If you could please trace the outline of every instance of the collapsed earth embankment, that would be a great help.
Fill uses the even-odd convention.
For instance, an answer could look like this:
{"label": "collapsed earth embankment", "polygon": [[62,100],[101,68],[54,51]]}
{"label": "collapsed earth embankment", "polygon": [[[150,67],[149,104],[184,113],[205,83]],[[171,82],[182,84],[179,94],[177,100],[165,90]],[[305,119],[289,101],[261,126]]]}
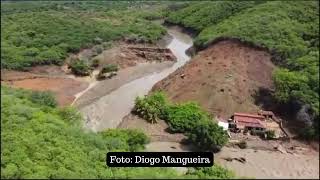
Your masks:
{"label": "collapsed earth embankment", "polygon": [[168,95],[170,99],[176,102],[180,102],[192,100],[199,102],[201,106],[213,114],[222,116],[226,118],[230,116],[236,111],[255,112],[259,108],[255,103],[254,95],[262,88],[269,89],[273,89],[272,72],[275,66],[271,61],[271,55],[262,50],[256,49],[236,41],[228,40],[224,41],[220,41],[204,50],[199,52],[190,62],[154,86],[153,90],[164,90]]}

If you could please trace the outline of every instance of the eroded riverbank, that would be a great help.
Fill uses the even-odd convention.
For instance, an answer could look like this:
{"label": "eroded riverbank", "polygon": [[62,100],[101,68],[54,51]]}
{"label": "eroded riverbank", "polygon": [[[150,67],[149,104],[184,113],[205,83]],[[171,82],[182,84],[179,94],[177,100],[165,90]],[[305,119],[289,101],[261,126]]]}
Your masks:
{"label": "eroded riverbank", "polygon": [[[134,105],[134,101],[136,97],[146,95],[151,89],[153,85],[167,76],[186,63],[191,58],[185,53],[188,48],[192,46],[192,38],[180,32],[175,28],[168,29],[168,33],[172,38],[171,42],[166,47],[172,51],[172,53],[176,56],[177,60],[174,64],[169,62],[140,64],[125,72],[121,73],[117,78],[101,82],[89,90],[80,97],[74,105],[77,105],[84,116],[86,120],[86,127],[94,131],[99,131],[110,128],[116,128],[125,116],[130,113]],[[121,87],[117,87],[120,83]]]}

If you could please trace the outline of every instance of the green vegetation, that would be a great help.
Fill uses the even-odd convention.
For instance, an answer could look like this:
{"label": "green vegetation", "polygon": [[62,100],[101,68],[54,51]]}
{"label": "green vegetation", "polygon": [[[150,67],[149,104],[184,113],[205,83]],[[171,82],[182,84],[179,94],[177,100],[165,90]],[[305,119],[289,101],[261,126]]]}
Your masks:
{"label": "green vegetation", "polygon": [[105,73],[114,72],[118,71],[119,67],[118,69],[118,65],[114,64],[109,64],[105,66],[104,66],[101,71],[101,73]]}
{"label": "green vegetation", "polygon": [[[309,113],[314,121],[314,128],[318,130],[319,112],[319,3],[315,1],[268,1],[252,2],[220,1],[219,2],[205,3],[197,2],[189,4],[188,6],[177,11],[169,14],[167,21],[174,23],[181,24],[186,27],[194,29],[199,33],[195,40],[195,45],[198,49],[202,49],[206,47],[216,40],[222,37],[233,38],[268,49],[273,56],[274,63],[282,67],[275,71],[273,77],[276,90],[274,96],[280,103],[289,104],[292,102],[300,102],[311,105],[313,112]],[[317,138],[317,133],[314,133]]]}
{"label": "green vegetation", "polygon": [[[122,130],[116,129],[104,131],[96,134],[91,132],[85,132],[82,128],[82,119],[80,113],[73,108],[69,107],[65,108],[56,108],[49,104],[42,103],[47,99],[47,95],[34,96],[33,92],[25,90],[19,90],[1,86],[1,178],[122,178],[188,178],[208,178],[212,177],[223,178],[233,178],[234,176],[224,169],[214,166],[213,170],[205,171],[200,169],[186,175],[179,175],[171,168],[111,168],[105,165],[105,156],[108,151],[140,151],[148,141],[148,136],[137,130]],[[43,100],[39,101],[42,96]]]}
{"label": "green vegetation", "polygon": [[169,108],[168,107],[167,115],[166,119],[170,128],[173,132],[178,132],[182,133],[187,132],[191,132],[197,126],[198,126],[199,122],[209,121],[210,117],[209,116],[206,112],[201,109],[199,105],[193,102],[190,102],[181,104],[177,105],[174,105]]}
{"label": "green vegetation", "polygon": [[163,92],[155,92],[150,95],[143,98],[137,97],[134,108],[133,112],[137,114],[141,117],[152,123],[156,122],[159,119],[165,120],[168,124],[171,131],[176,132],[184,133],[188,136],[189,140],[203,150],[210,150],[217,151],[224,145],[228,142],[228,137],[225,131],[215,123],[209,115],[204,111],[197,104],[192,102],[180,104],[169,104],[168,100]]}
{"label": "green vegetation", "polygon": [[[116,73],[119,69],[119,68],[117,64],[107,64],[109,65],[105,65],[101,70],[97,76],[98,77],[96,78],[101,80],[107,78],[111,78],[116,75],[117,75]],[[108,73],[110,74],[105,74]]]}
{"label": "green vegetation", "polygon": [[[108,4],[108,8],[99,8],[100,6],[94,2],[70,2],[52,3],[48,2],[40,6],[39,3],[27,2],[5,3],[1,2],[1,64],[2,68],[15,69],[21,70],[34,65],[49,64],[62,64],[69,53],[73,53],[77,52],[82,48],[86,48],[91,47],[95,44],[121,39],[121,38],[135,36],[144,41],[152,42],[160,38],[165,32],[164,28],[145,19],[144,13],[148,12],[137,5],[138,3],[121,2]],[[38,10],[44,6],[44,10]],[[24,5],[26,9],[22,8]]]}
{"label": "green vegetation", "polygon": [[220,151],[220,150],[228,141],[228,136],[226,132],[224,131],[222,127],[221,127],[217,125],[219,124],[208,121],[202,121],[204,122],[199,122],[194,126],[190,132],[187,132],[188,138],[200,149],[205,151],[206,150],[210,150],[215,152]]}
{"label": "green vegetation", "polygon": [[184,27],[191,28],[199,32],[209,25],[216,24],[229,17],[230,16],[234,15],[244,9],[252,7],[257,4],[262,3],[258,1],[215,1],[213,2],[209,2],[193,3],[186,7],[178,11],[174,11],[168,16],[167,21],[172,23],[179,24],[183,25]]}
{"label": "green vegetation", "polygon": [[186,173],[189,175],[195,175],[201,179],[226,179],[235,178],[235,177],[234,173],[217,165],[212,166],[214,167],[204,167],[192,168]]}
{"label": "green vegetation", "polygon": [[[57,108],[56,102],[51,93],[47,92],[34,92],[1,86],[1,178],[5,179],[32,178],[50,179],[79,178],[119,179],[136,178],[179,178],[183,179],[190,178],[233,178],[233,176],[225,174],[226,170],[215,168],[207,177],[202,169],[196,170],[192,174],[180,175],[172,168],[111,168],[105,165],[105,154],[110,151],[142,151],[149,138],[139,130],[124,130],[114,129],[96,133],[84,131],[82,115],[73,107]],[[85,48],[92,48],[94,56],[111,46],[112,41],[124,38],[133,38],[143,42],[153,42],[161,37],[165,33],[165,29],[159,25],[150,21],[164,16],[163,7],[155,2],[137,2],[101,1],[83,2],[66,1],[24,2],[1,2],[1,68],[24,70],[31,66],[46,64],[55,64],[62,65],[66,57],[71,53],[76,53]],[[99,66],[99,62],[90,59],[79,59],[69,62],[72,71],[79,75],[87,75],[91,73],[91,68]],[[114,66],[111,70],[115,70]]]}
{"label": "green vegetation", "polygon": [[275,131],[273,130],[267,130],[266,133],[267,139],[271,139],[275,138]]}
{"label": "green vegetation", "polygon": [[90,66],[88,62],[84,60],[78,60],[80,59],[76,60],[75,60],[70,63],[70,67],[72,72],[76,75],[82,76],[86,76],[90,75],[92,70],[92,66]]}
{"label": "green vegetation", "polygon": [[95,58],[93,59],[92,60],[91,67],[95,68],[99,66],[100,64],[100,63],[99,59]]}
{"label": "green vegetation", "polygon": [[53,94],[50,92],[43,92],[33,91],[30,96],[30,98],[31,102],[46,106],[55,107],[57,106],[57,103],[55,99]]}
{"label": "green vegetation", "polygon": [[165,96],[163,92],[157,92],[149,96],[147,96],[143,98],[139,97],[136,98],[135,102],[135,106],[133,110],[133,112],[149,122],[153,123],[157,122],[157,120],[164,117],[165,115],[165,109],[167,105],[167,101]]}
{"label": "green vegetation", "polygon": [[[112,130],[105,131],[99,134],[103,135],[102,136],[107,142],[109,139],[111,144],[110,144],[113,148],[118,146],[117,143],[119,142],[123,143],[120,145],[123,147],[127,147],[124,149],[131,151],[139,151],[144,150],[145,147],[143,146],[148,143],[149,143],[150,140],[149,139],[145,134],[137,130],[133,130],[129,129],[130,130],[126,130],[110,129]],[[120,140],[117,142],[113,140],[118,139]],[[112,144],[112,142],[114,143],[116,144]]]}

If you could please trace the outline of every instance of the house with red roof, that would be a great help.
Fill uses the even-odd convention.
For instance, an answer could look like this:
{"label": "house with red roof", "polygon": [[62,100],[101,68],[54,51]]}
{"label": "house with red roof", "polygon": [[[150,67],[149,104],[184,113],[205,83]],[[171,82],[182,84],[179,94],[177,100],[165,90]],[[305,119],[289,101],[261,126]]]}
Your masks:
{"label": "house with red roof", "polygon": [[235,125],[236,129],[241,130],[265,130],[266,128],[263,122],[265,119],[265,117],[261,115],[256,115],[244,113],[234,113],[233,118],[233,122]]}

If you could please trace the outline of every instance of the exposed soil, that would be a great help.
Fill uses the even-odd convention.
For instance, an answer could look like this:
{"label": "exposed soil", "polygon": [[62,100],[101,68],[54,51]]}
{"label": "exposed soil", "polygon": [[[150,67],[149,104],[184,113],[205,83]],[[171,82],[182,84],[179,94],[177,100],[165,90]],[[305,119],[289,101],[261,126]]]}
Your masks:
{"label": "exposed soil", "polygon": [[166,142],[181,142],[185,137],[183,134],[179,133],[172,134],[168,133],[168,126],[166,122],[162,120],[160,120],[156,123],[152,124],[141,118],[135,115],[131,114],[127,115],[129,116],[126,116],[118,127],[118,128],[127,129],[139,129],[143,131],[147,136],[149,136],[151,141],[154,142],[159,142],[157,141]]}
{"label": "exposed soil", "polygon": [[[242,176],[260,178],[268,179],[269,178],[308,178],[319,178],[319,157],[317,152],[311,152],[307,154],[293,153],[284,153],[272,151],[257,150],[251,149],[241,149],[225,147],[217,154],[215,154],[215,162],[225,167],[234,171],[238,176]],[[244,163],[234,160],[230,161],[226,160],[232,158],[243,158],[246,160]]]}
{"label": "exposed soil", "polygon": [[[140,63],[152,62],[157,61],[155,62],[170,61],[175,61],[175,55],[174,57],[169,49],[160,47],[156,45],[148,44],[136,44],[124,42],[116,42],[112,48],[105,50],[94,58],[99,59],[100,64],[100,68],[107,64],[115,64],[119,65],[120,69],[124,69],[125,68],[134,66]],[[91,53],[87,52],[91,50],[83,50],[78,56],[85,56]]]}
{"label": "exposed soil", "polygon": [[56,97],[59,106],[64,106],[68,105],[72,103],[74,99],[74,94],[81,91],[85,89],[87,85],[86,83],[81,82],[68,78],[37,78],[33,79],[27,79],[15,81],[4,82],[2,83],[12,87],[21,88],[39,91],[49,91],[53,92]]}
{"label": "exposed soil", "polygon": [[267,52],[249,47],[243,44],[229,40],[221,41],[203,51],[199,52],[190,62],[154,86],[152,90],[162,90],[166,91],[170,99],[176,102],[183,102],[192,100],[197,102],[210,113],[220,116],[224,118],[229,118],[235,112],[251,112],[256,113],[259,108],[255,103],[254,95],[261,89],[273,89],[272,75],[272,71],[275,67],[271,61],[271,57]]}
{"label": "exposed soil", "polygon": [[[1,75],[1,83],[7,85],[11,87],[21,88],[39,91],[51,91],[56,97],[59,106],[65,106],[71,104],[75,97],[73,95],[85,89],[88,85],[88,83],[65,77],[53,76],[49,76],[48,74],[37,72],[38,71],[24,72],[12,71],[2,70]],[[51,69],[55,69],[54,67],[50,67]]]}
{"label": "exposed soil", "polygon": [[[137,96],[143,96],[148,94],[154,84],[158,82],[183,65],[191,58],[184,53],[192,44],[192,39],[188,36],[181,33],[173,29],[169,29],[168,33],[171,37],[171,41],[166,43],[168,39],[163,41],[167,48],[139,47],[135,47],[129,46],[130,52],[147,59],[145,63],[140,63],[136,66],[127,68],[119,71],[117,76],[109,80],[102,81],[98,84],[87,91],[84,95],[77,99],[74,103],[85,117],[86,121],[85,126],[93,131],[101,131],[110,128],[116,128],[122,121],[125,116],[129,114],[134,106],[134,101]],[[171,51],[177,59],[177,62],[172,61],[170,53]],[[159,59],[159,55],[154,56],[156,53],[164,56]],[[112,59],[108,57],[103,60]],[[162,58],[167,59],[166,61],[161,60]]]}
{"label": "exposed soil", "polygon": [[106,79],[98,82],[97,84],[92,87],[74,102],[74,105],[78,107],[79,108],[81,108],[92,103],[102,97],[108,94],[117,89],[123,85],[130,82],[134,80],[162,70],[171,66],[172,66],[173,62],[162,62],[160,63],[140,63],[137,65],[132,67],[128,67],[124,69],[118,71],[116,76],[110,79]]}
{"label": "exposed soil", "polygon": [[[77,98],[94,85],[98,84],[95,76],[105,64],[118,64],[123,75],[121,77],[122,83],[119,82],[119,78],[114,78],[118,80],[115,84],[112,80],[105,80],[105,82],[111,81],[113,82],[107,83],[110,91],[135,78],[141,77],[147,73],[155,72],[161,69],[171,66],[176,59],[174,57],[169,49],[159,47],[159,46],[148,44],[130,44],[123,42],[117,42],[113,48],[104,51],[96,57],[100,60],[100,66],[95,70],[91,76],[79,77],[72,74],[67,64],[60,66],[51,65],[37,66],[29,68],[27,72],[14,71],[10,70],[1,70],[1,83],[13,87],[22,88],[40,91],[49,91],[53,92],[60,106],[64,106],[72,104],[77,96]],[[82,57],[92,56],[92,49],[85,49],[75,55],[71,55],[66,61],[67,63],[71,56]],[[140,66],[134,70],[129,70],[128,73],[123,69],[140,64],[145,64],[148,62],[148,65]],[[104,91],[103,96],[107,93],[105,85],[104,88],[99,90]],[[149,63],[150,62],[163,62],[158,65],[155,63]],[[95,99],[100,94],[94,95]],[[129,73],[133,71],[137,73]],[[109,84],[114,84],[113,87]]]}

